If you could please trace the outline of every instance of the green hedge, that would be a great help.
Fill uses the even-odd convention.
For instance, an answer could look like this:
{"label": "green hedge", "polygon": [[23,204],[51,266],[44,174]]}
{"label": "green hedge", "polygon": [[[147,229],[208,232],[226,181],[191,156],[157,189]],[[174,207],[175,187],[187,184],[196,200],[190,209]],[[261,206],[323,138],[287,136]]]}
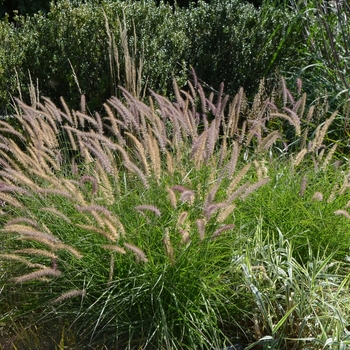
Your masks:
{"label": "green hedge", "polygon": [[[16,24],[1,22],[0,37],[6,43],[0,50],[0,76],[1,106],[9,102],[6,93],[16,94],[16,85],[15,67],[24,90],[29,82],[29,70],[33,79],[38,77],[41,94],[53,98],[56,102],[61,94],[74,106],[79,99],[80,93],[74,78],[72,65],[80,86],[93,108],[99,105],[115,91],[115,86],[111,86],[111,76],[109,50],[109,39],[107,34],[105,12],[109,27],[114,36],[121,67],[120,78],[115,85],[124,85],[123,56],[120,43],[119,23],[125,21],[128,30],[129,48],[134,47],[134,24],[137,38],[136,61],[143,52],[144,58],[143,83],[160,90],[166,90],[171,82],[171,73],[178,63],[177,54],[181,56],[189,44],[169,6],[165,5],[156,6],[154,2],[105,2],[99,6],[91,3],[74,6],[69,1],[63,0],[52,7],[47,17],[39,13],[31,17],[19,17]],[[176,70],[180,79],[182,67]],[[117,69],[115,65],[112,70],[117,76]]]}
{"label": "green hedge", "polygon": [[[226,91],[233,93],[242,85],[249,93],[256,89],[259,81],[264,75],[271,74],[293,54],[293,44],[298,45],[299,32],[293,31],[293,18],[286,15],[285,10],[277,10],[270,6],[264,6],[260,9],[239,0],[216,0],[209,4],[200,0],[197,5],[192,4],[189,8],[174,8],[163,3],[157,4],[153,0],[137,1],[102,1],[98,4],[88,1],[84,4],[67,0],[62,0],[52,5],[47,16],[41,13],[24,17],[17,17],[15,23],[9,23],[6,19],[0,22],[0,40],[5,44],[0,47],[0,106],[7,106],[10,100],[9,95],[18,95],[16,73],[20,81],[24,99],[28,99],[29,72],[35,84],[37,78],[41,95],[51,97],[56,103],[62,94],[72,108],[77,108],[81,95],[74,77],[75,73],[82,91],[86,95],[90,109],[95,109],[111,95],[116,93],[116,85],[126,85],[124,54],[121,43],[120,26],[126,26],[129,50],[134,53],[137,68],[139,60],[143,56],[142,88],[148,87],[165,94],[171,90],[173,75],[178,80],[180,85],[185,84],[190,66],[194,66],[199,77],[216,89],[223,80],[226,84]],[[120,65],[119,72],[114,60],[111,71],[109,52],[117,49]],[[111,41],[106,28],[106,21],[113,36]],[[115,42],[115,46],[111,47],[111,42]]]}

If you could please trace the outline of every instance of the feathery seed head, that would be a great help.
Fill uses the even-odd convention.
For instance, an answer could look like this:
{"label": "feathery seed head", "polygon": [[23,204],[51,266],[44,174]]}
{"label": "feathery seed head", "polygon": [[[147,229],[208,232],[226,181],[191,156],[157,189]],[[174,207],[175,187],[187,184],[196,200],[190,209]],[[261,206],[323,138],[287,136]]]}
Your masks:
{"label": "feathery seed head", "polygon": [[171,243],[169,231],[166,227],[164,236],[163,241],[167,255],[170,261],[171,265],[173,265],[175,264],[174,251],[173,247]]}
{"label": "feathery seed head", "polygon": [[167,190],[169,196],[170,202],[173,208],[176,208],[177,206],[177,201],[175,193],[173,189],[168,187]]}
{"label": "feathery seed head", "polygon": [[57,277],[61,276],[61,272],[59,270],[50,268],[42,268],[42,269],[23,275],[18,277],[14,277],[12,280],[16,283],[22,283],[34,280],[40,279],[47,276],[53,277]]}
{"label": "feathery seed head", "polygon": [[194,191],[190,190],[186,190],[188,191],[183,191],[180,196],[180,200],[184,203],[185,202],[189,202],[189,204],[193,205],[195,199],[195,195]]}
{"label": "feathery seed head", "polygon": [[211,237],[214,239],[218,237],[222,232],[229,230],[235,227],[235,225],[233,224],[230,224],[226,225],[218,229],[213,233]]}
{"label": "feathery seed head", "polygon": [[161,212],[156,206],[152,205],[139,205],[135,207],[136,210],[143,215],[144,215],[144,211],[149,211],[153,212],[156,216],[160,217],[161,216]]}
{"label": "feathery seed head", "polygon": [[315,192],[315,193],[312,198],[312,200],[319,201],[323,201],[323,194],[320,192]]}
{"label": "feathery seed head", "polygon": [[124,246],[128,249],[134,253],[137,260],[138,261],[146,263],[148,262],[148,260],[145,253],[139,248],[136,246],[128,243],[124,243]]}
{"label": "feathery seed head", "polygon": [[197,218],[196,223],[198,229],[199,237],[201,241],[204,239],[205,233],[205,228],[206,220],[204,219],[198,219]]}
{"label": "feathery seed head", "polygon": [[347,218],[348,219],[350,219],[350,214],[345,210],[340,210],[342,209],[335,211],[334,214],[337,215],[341,215]]}
{"label": "feathery seed head", "polygon": [[81,179],[81,183],[83,186],[86,182],[90,182],[92,185],[92,193],[93,195],[97,193],[98,189],[98,182],[96,178],[94,176],[84,175]]}
{"label": "feathery seed head", "polygon": [[105,245],[101,245],[101,247],[107,250],[119,253],[120,254],[124,254],[122,255],[126,254],[126,253],[125,249],[121,248],[120,246],[108,244],[108,246],[106,243]]}
{"label": "feathery seed head", "polygon": [[68,299],[79,296],[84,297],[86,296],[86,291],[84,290],[73,290],[66,292],[62,294],[62,295],[55,299],[50,303],[55,304],[56,304]]}

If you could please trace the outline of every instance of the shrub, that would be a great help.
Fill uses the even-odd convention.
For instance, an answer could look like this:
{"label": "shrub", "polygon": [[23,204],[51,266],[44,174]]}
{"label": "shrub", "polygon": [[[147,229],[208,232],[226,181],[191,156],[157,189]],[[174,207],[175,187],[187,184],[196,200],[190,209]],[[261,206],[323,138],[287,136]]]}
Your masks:
{"label": "shrub", "polygon": [[49,8],[50,0],[41,0],[33,2],[34,1],[14,0],[0,0],[0,20],[6,14],[8,14],[10,18],[13,18],[15,11],[22,15],[28,14],[32,15],[40,10],[41,11],[47,12]]}
{"label": "shrub", "polygon": [[221,82],[225,83],[226,90],[232,93],[237,92],[239,88],[243,86],[249,97],[256,93],[259,82],[263,77],[272,77],[278,69],[286,69],[288,65],[296,61],[301,38],[297,22],[297,17],[286,8],[274,6],[267,2],[261,8],[257,9],[251,4],[237,0],[228,1],[211,1],[210,5],[200,0],[197,7],[191,7],[187,12],[188,21],[187,34],[191,40],[191,55],[189,60],[193,65],[199,77],[212,86],[218,86]]}
{"label": "shrub", "polygon": [[94,110],[111,95],[118,94],[117,85],[128,86],[127,65],[133,63],[135,67],[134,75],[139,81],[141,95],[148,87],[162,94],[172,94],[172,77],[176,78],[180,86],[185,84],[190,66],[194,66],[200,78],[214,87],[224,82],[229,93],[235,94],[242,85],[250,96],[255,93],[260,80],[265,76],[271,78],[270,92],[275,81],[274,77],[277,70],[296,62],[302,38],[300,26],[296,25],[298,17],[286,8],[276,8],[266,4],[258,10],[251,5],[237,0],[227,1],[200,2],[187,8],[172,7],[163,3],[157,5],[152,1],[141,2],[121,1],[88,2],[78,5],[66,0],[53,4],[47,16],[37,14],[31,17],[16,17],[16,24],[2,23],[2,34],[6,43],[0,56],[4,72],[0,78],[0,89],[3,94],[1,105],[6,105],[9,99],[5,91],[18,96],[15,67],[23,90],[29,85],[29,71],[34,82],[38,79],[39,88],[43,95],[51,97],[56,104],[62,94],[71,107],[78,108],[79,94],[84,93],[88,99],[90,109]]}
{"label": "shrub", "polygon": [[[78,107],[80,94],[84,93],[89,98],[89,107],[93,110],[99,106],[112,94],[117,94],[117,85],[127,86],[126,68],[127,50],[131,60],[140,71],[140,82],[142,89],[151,86],[158,91],[165,91],[171,86],[173,73],[181,81],[186,75],[181,54],[189,45],[181,27],[181,22],[174,17],[170,6],[161,4],[157,7],[153,1],[141,2],[126,1],[122,2],[103,2],[96,4],[89,2],[77,6],[69,1],[61,1],[52,5],[47,17],[40,13],[30,17],[16,17],[16,24],[11,24],[4,21],[1,24],[2,36],[6,44],[2,49],[0,57],[4,72],[0,78],[2,97],[1,105],[8,105],[8,93],[18,96],[15,90],[17,85],[15,74],[16,67],[19,81],[23,90],[23,97],[29,102],[27,86],[30,84],[28,72],[33,78],[34,82],[38,79],[39,89],[43,94],[52,98],[55,102],[59,102],[59,98],[62,94],[70,106]],[[122,40],[127,41],[123,45]]]}

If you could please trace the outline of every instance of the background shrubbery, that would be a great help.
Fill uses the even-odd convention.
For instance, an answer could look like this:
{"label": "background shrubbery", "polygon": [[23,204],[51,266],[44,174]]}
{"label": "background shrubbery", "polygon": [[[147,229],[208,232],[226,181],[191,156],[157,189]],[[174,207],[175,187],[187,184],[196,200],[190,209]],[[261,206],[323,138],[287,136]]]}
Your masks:
{"label": "background shrubbery", "polygon": [[292,54],[294,63],[302,37],[300,32],[290,25],[296,20],[290,11],[267,6],[257,9],[253,5],[237,0],[213,1],[209,4],[201,1],[186,8],[172,7],[163,3],[157,4],[153,1],[103,1],[99,3],[89,2],[79,4],[66,0],[52,4],[49,14],[38,13],[33,16],[15,17],[15,23],[1,22],[0,37],[4,44],[0,50],[0,103],[3,108],[8,106],[10,95],[18,95],[17,86],[19,81],[25,95],[30,75],[37,80],[41,94],[57,101],[62,94],[70,105],[77,108],[80,92],[75,80],[75,75],[91,109],[97,108],[107,98],[116,92],[116,85],[126,85],[125,66],[125,48],[122,44],[122,31],[126,29],[127,48],[140,72],[141,85],[162,93],[170,94],[174,75],[180,85],[185,84],[191,64],[196,69],[200,78],[215,88],[224,80],[227,92],[232,94],[243,85],[248,93],[255,92],[259,80],[264,76],[271,76],[277,68],[286,64]]}
{"label": "background shrubbery", "polygon": [[260,78],[267,77],[276,82],[275,74],[279,67],[289,67],[291,55],[294,62],[298,59],[298,51],[303,39],[297,25],[294,26],[296,19],[288,9],[280,6],[270,6],[266,5],[260,8],[256,8],[248,2],[225,0],[223,1],[214,1],[209,4],[202,2],[187,11],[188,35],[191,39],[191,55],[187,61],[194,65],[198,76],[213,87],[217,87],[223,81],[227,92],[233,94],[241,85],[250,96],[257,91]]}
{"label": "background shrubbery", "polygon": [[[117,85],[130,85],[130,78],[126,74],[129,55],[133,63],[139,94],[150,88],[161,93],[171,95],[173,75],[181,86],[185,84],[191,65],[195,68],[200,78],[215,89],[224,81],[227,93],[234,94],[242,86],[249,95],[255,94],[260,78],[267,78],[266,85],[271,91],[279,75],[283,74],[288,79],[303,78],[305,90],[313,100],[328,95],[335,108],[349,99],[348,61],[349,43],[349,6],[344,2],[325,2],[310,1],[302,3],[282,1],[263,2],[258,6],[247,1],[237,0],[187,2],[182,6],[152,1],[76,1],[62,0],[51,4],[50,11],[45,15],[45,5],[41,12],[33,14],[33,8],[23,8],[19,13],[27,16],[15,16],[11,22],[5,17],[0,24],[0,39],[3,44],[0,49],[0,105],[3,111],[9,107],[10,95],[19,96],[18,87],[20,83],[24,98],[29,102],[28,87],[31,75],[42,93],[57,102],[61,94],[73,108],[77,108],[80,94],[84,93],[91,109],[95,109],[112,94],[116,94]],[[345,107],[344,116],[349,113]]]}
{"label": "background shrubbery", "polygon": [[[137,62],[144,56],[144,67],[141,79],[144,88],[146,84],[164,92],[171,82],[172,72],[176,72],[178,78],[183,77],[186,71],[182,71],[181,58],[188,44],[182,30],[172,13],[171,7],[164,5],[157,7],[154,2],[108,2],[96,6],[91,3],[76,6],[68,1],[63,1],[52,7],[47,17],[37,13],[34,17],[18,18],[15,24],[2,22],[1,34],[5,44],[2,48],[1,65],[3,72],[1,77],[2,105],[8,103],[10,94],[16,94],[16,70],[23,89],[29,83],[29,73],[38,80],[39,88],[43,95],[49,96],[56,102],[61,95],[68,98],[68,102],[76,106],[81,92],[86,95],[92,109],[96,108],[110,96],[116,93],[116,84],[125,85],[124,53],[121,47],[121,32],[125,27],[127,31],[126,40],[130,53]],[[75,80],[74,73],[82,89],[80,92]]]}

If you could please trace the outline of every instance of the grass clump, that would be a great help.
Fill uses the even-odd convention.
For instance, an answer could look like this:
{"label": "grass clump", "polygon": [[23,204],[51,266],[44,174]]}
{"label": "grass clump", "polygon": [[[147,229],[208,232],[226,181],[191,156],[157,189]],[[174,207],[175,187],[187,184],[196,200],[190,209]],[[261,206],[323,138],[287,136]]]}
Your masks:
{"label": "grass clump", "polygon": [[269,169],[270,182],[256,193],[254,193],[237,207],[236,213],[236,219],[243,223],[250,223],[252,228],[261,217],[263,230],[271,231],[277,227],[284,233],[284,237],[293,243],[296,256],[304,261],[311,246],[315,253],[320,249],[334,255],[342,261],[349,253],[349,238],[346,233],[349,229],[349,223],[346,212],[349,199],[347,183],[348,169],[334,169],[332,165],[325,170],[316,171],[312,168],[302,169],[283,164],[273,164]]}
{"label": "grass clump", "polygon": [[[1,297],[6,301],[1,308],[2,322],[21,320],[25,324],[33,323],[46,331],[54,323],[60,326],[58,342],[74,342],[77,346],[106,347],[162,349],[180,349],[185,348],[218,349],[238,341],[251,347],[264,342],[287,348],[291,337],[295,345],[305,341],[329,342],[332,327],[323,327],[320,335],[316,316],[298,331],[290,325],[292,317],[301,322],[309,315],[301,303],[308,290],[291,273],[302,276],[320,276],[323,284],[332,279],[341,298],[348,279],[343,274],[344,263],[335,261],[330,275],[325,279],[323,271],[333,257],[318,255],[319,242],[328,242],[331,248],[335,243],[325,230],[320,232],[322,239],[312,240],[315,234],[310,212],[305,209],[300,215],[310,215],[302,220],[291,212],[284,226],[278,221],[281,215],[274,207],[284,200],[292,207],[296,199],[287,191],[288,175],[283,180],[283,167],[275,165],[275,159],[288,163],[292,170],[284,170],[286,174],[304,172],[308,177],[310,161],[316,169],[312,186],[323,196],[330,196],[324,188],[326,173],[336,183],[343,175],[332,176],[328,166],[335,150],[327,145],[326,131],[336,114],[332,114],[313,132],[304,121],[304,97],[296,103],[287,89],[283,91],[288,98],[280,111],[273,100],[260,91],[253,103],[249,104],[242,89],[232,101],[224,93],[222,84],[218,96],[206,95],[195,74],[187,92],[174,85],[175,103],[152,91],[147,104],[120,87],[121,98],[113,97],[106,101],[103,114],[87,115],[85,96],[81,98],[81,111],[70,110],[62,99],[62,110],[47,99],[29,106],[18,100],[16,122],[2,121],[0,198],[3,202],[1,235],[5,241],[1,254],[3,280]],[[348,224],[333,213],[343,214],[347,203],[342,199],[323,215],[333,214],[329,226],[339,225],[339,233]],[[296,307],[288,305],[282,270],[291,278],[290,284],[298,297]],[[310,235],[299,240],[289,226],[304,233],[307,220]],[[313,202],[307,188],[298,202],[306,207],[307,198],[316,206],[322,202]],[[347,241],[345,236],[337,257],[343,258]],[[280,185],[276,202],[271,204],[272,192]],[[346,198],[346,183],[338,192]],[[347,299],[340,299],[335,309],[342,303],[347,307]],[[283,134],[283,124],[288,124],[288,134]],[[344,331],[345,323],[336,324]],[[317,206],[314,216],[322,210]],[[309,268],[312,260],[316,270]],[[276,236],[268,232],[282,232]],[[257,226],[256,217],[262,218]],[[13,126],[20,125],[18,132]]]}
{"label": "grass clump", "polygon": [[279,229],[271,230],[262,230],[262,221],[257,224],[254,234],[243,248],[244,254],[236,258],[241,264],[247,285],[255,299],[256,307],[251,309],[250,316],[254,321],[254,331],[258,340],[246,349],[256,348],[271,349],[320,349],[329,348],[344,349],[349,343],[348,325],[349,303],[346,290],[349,282],[348,265],[335,259],[333,254],[319,251],[314,253],[311,246],[301,263],[292,256],[299,251],[283,235]]}
{"label": "grass clump", "polygon": [[[6,267],[5,283],[22,293],[32,286],[43,292],[49,285],[50,293],[20,301],[18,317],[24,317],[23,307],[30,304],[30,310],[42,309],[45,316],[41,321],[52,322],[55,318],[69,320],[81,338],[93,345],[103,337],[106,344],[130,347],[142,344],[150,348],[180,348],[184,346],[218,347],[229,340],[222,327],[240,312],[239,301],[226,305],[227,296],[232,296],[231,282],[224,278],[233,249],[224,237],[233,235],[234,224],[228,221],[234,206],[234,190],[244,193],[253,191],[267,181],[244,180],[243,172],[225,195],[225,185],[234,178],[241,147],[236,143],[217,152],[216,147],[224,121],[224,110],[228,99],[221,96],[215,101],[206,99],[199,84],[200,96],[192,88],[192,95],[174,88],[179,100],[174,104],[154,93],[149,107],[123,89],[123,101],[112,97],[105,105],[106,114],[103,118],[98,114],[93,118],[83,112],[85,101],[82,97],[81,111],[60,110],[48,100],[31,108],[18,100],[19,113],[15,117],[22,127],[21,135],[13,131],[6,121],[3,126],[10,136],[3,139],[1,198],[5,201],[2,234],[7,240],[1,259]],[[193,101],[198,98],[203,106],[210,104],[214,119],[209,119],[206,112],[199,118]],[[79,155],[79,159],[69,156],[70,152]],[[18,268],[8,270],[14,263]]]}

